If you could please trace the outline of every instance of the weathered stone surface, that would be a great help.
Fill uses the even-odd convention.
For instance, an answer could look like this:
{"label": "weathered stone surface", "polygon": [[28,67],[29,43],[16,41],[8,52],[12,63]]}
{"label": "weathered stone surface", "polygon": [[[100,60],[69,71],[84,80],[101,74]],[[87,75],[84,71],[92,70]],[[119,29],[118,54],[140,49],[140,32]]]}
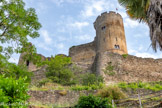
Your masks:
{"label": "weathered stone surface", "polygon": [[[99,67],[99,69],[100,73],[104,76],[107,83],[115,83],[124,81],[127,82],[131,82],[142,81],[146,82],[157,81],[162,81],[162,59],[143,58],[137,57],[130,55],[129,55],[125,58],[121,55],[109,52],[104,52],[100,54],[102,55],[101,57],[97,67]],[[110,62],[112,67],[113,65],[114,69],[112,71],[116,74],[114,75],[106,75],[104,72],[105,69],[107,65],[109,65]]]}
{"label": "weathered stone surface", "polygon": [[35,102],[33,103],[40,102],[43,104],[51,104],[63,106],[72,106],[76,104],[78,100],[81,95],[87,95],[91,93],[95,93],[97,92],[96,90],[90,91],[66,91],[67,93],[63,95],[62,95],[59,93],[63,91],[60,90],[51,90],[47,91],[29,91],[28,94],[32,97],[29,100],[29,102]]}

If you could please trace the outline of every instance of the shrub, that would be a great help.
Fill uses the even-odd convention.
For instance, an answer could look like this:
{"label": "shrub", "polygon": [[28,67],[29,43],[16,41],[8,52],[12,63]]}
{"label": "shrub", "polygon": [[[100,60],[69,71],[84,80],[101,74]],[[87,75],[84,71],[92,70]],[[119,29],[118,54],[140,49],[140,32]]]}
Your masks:
{"label": "shrub", "polygon": [[13,63],[9,63],[7,60],[7,58],[0,54],[0,72],[1,76],[2,74],[6,76],[4,77],[13,77],[17,79],[20,77],[27,77],[26,80],[26,82],[30,82],[31,80],[31,76],[34,74],[32,72],[28,72],[27,67],[26,67],[22,65],[20,66],[21,65],[17,65]]}
{"label": "shrub", "polygon": [[123,54],[123,56],[122,54],[123,58],[127,58],[128,54]]}
{"label": "shrub", "polygon": [[73,86],[72,85],[71,90],[79,91],[86,90],[93,90],[102,89],[104,85],[103,84],[103,83],[98,84],[100,85],[94,85],[96,84],[86,86],[78,85]]}
{"label": "shrub", "polygon": [[115,74],[116,73],[112,70],[114,70],[114,65],[113,67],[111,63],[108,63],[107,67],[103,70],[105,74],[108,74],[110,76],[114,76]]}
{"label": "shrub", "polygon": [[107,98],[106,97],[111,99],[112,101],[112,99],[115,100],[126,98],[126,94],[122,92],[120,88],[116,86],[110,86],[106,88],[104,88],[98,91],[97,96],[99,96],[103,98]]}
{"label": "shrub", "polygon": [[46,74],[47,78],[51,79],[54,82],[59,83],[65,85],[70,85],[75,84],[75,81],[72,79],[74,79],[74,75],[70,68],[68,67],[71,63],[71,58],[60,55],[54,57],[52,57],[49,62],[47,59],[46,63],[47,65],[46,72],[47,70]]}
{"label": "shrub", "polygon": [[0,107],[4,108],[2,107],[8,107],[6,108],[10,107],[13,108],[14,106],[14,108],[18,107],[19,108],[19,107],[23,108],[27,108],[27,104],[26,106],[25,102],[29,97],[29,95],[27,93],[28,84],[23,82],[25,82],[25,79],[24,78],[20,78],[17,80],[16,80],[13,78],[12,77],[6,78],[4,76],[0,76],[0,103],[3,103],[0,106]]}
{"label": "shrub", "polygon": [[155,81],[154,84],[139,82],[129,83],[121,82],[123,83],[119,83],[118,86],[123,89],[131,88],[131,89],[135,90],[139,88],[147,89],[155,91],[159,91],[162,90],[162,85],[158,82],[156,83]]}
{"label": "shrub", "polygon": [[95,74],[87,73],[89,74],[85,74],[83,77],[82,81],[82,85],[87,85],[85,86],[90,85],[99,85],[99,84],[104,82],[103,77],[101,76],[96,76]]}
{"label": "shrub", "polygon": [[79,99],[78,104],[74,107],[77,108],[112,108],[112,105],[108,103],[108,98],[101,99],[103,98],[99,97],[98,97],[91,95],[87,96],[81,96]]}
{"label": "shrub", "polygon": [[44,79],[40,81],[39,81],[37,85],[39,87],[43,86],[44,85],[49,82],[51,82],[51,80],[49,79]]}

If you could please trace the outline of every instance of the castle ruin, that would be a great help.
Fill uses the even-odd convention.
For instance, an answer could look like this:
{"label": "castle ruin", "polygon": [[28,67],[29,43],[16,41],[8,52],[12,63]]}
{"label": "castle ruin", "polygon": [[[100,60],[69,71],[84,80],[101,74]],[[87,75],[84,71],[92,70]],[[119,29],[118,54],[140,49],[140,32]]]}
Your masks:
{"label": "castle ruin", "polygon": [[[73,63],[80,67],[85,71],[83,72],[89,72],[104,76],[105,80],[108,82],[119,82],[124,81],[128,82],[141,81],[161,81],[162,79],[162,59],[157,59],[157,60],[150,58],[141,58],[129,55],[127,56],[129,57],[125,57],[121,56],[124,54],[128,54],[125,35],[124,28],[123,20],[121,15],[117,13],[110,11],[109,13],[105,12],[98,16],[95,22],[94,23],[94,27],[96,31],[96,36],[93,42],[88,43],[77,46],[74,46],[69,49],[69,57],[71,57]],[[45,76],[45,68],[37,68],[33,63],[29,61],[25,61],[22,59],[24,54],[21,54],[19,61],[19,64],[24,64],[28,67],[29,71],[35,71],[34,73],[36,77],[35,79],[40,79]],[[107,66],[112,66],[113,68],[113,72],[112,70],[113,75],[107,74],[106,75],[105,70]],[[47,59],[43,56],[41,54],[42,60],[43,60]]]}

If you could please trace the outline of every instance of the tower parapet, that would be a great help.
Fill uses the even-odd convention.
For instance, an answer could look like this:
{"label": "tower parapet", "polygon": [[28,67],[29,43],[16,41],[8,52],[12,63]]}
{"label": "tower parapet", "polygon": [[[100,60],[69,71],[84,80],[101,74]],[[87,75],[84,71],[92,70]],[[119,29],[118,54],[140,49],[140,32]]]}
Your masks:
{"label": "tower parapet", "polygon": [[107,51],[121,54],[125,54],[129,53],[127,51],[126,40],[125,36],[123,20],[121,15],[117,13],[110,11],[109,13],[105,12],[100,15],[102,16],[98,16],[95,22],[94,23],[94,27],[96,30],[96,52],[103,52]]}

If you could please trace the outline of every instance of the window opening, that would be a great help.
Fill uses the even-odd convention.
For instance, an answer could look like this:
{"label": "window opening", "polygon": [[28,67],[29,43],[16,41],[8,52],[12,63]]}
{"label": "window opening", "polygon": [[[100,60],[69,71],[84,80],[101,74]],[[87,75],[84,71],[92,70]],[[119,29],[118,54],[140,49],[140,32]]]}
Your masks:
{"label": "window opening", "polygon": [[26,66],[29,66],[29,62],[30,63],[28,59],[26,62]]}
{"label": "window opening", "polygon": [[106,29],[106,26],[104,26],[101,28],[102,30]]}
{"label": "window opening", "polygon": [[120,49],[120,46],[119,45],[115,45],[115,49]]}

